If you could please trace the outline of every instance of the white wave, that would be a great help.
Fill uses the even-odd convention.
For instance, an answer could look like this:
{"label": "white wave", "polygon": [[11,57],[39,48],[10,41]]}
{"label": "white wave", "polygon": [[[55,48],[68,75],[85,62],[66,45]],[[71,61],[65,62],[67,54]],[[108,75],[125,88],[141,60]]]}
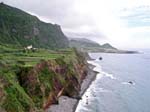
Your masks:
{"label": "white wave", "polygon": [[96,79],[99,79],[103,77],[104,75],[102,73],[102,69],[100,65],[101,64],[99,64],[94,61],[87,61],[88,63],[94,65],[95,67],[94,66],[93,71],[98,72]]}
{"label": "white wave", "polygon": [[[96,97],[96,93],[97,89],[95,88],[95,84],[96,80],[98,80],[102,78],[103,77],[110,77],[112,79],[116,79],[115,76],[114,78],[112,74],[105,73],[107,72],[102,71],[102,67],[101,66],[98,62],[98,60],[94,61],[88,61],[86,62],[95,66],[93,69],[93,71],[99,72],[98,73],[96,77],[96,79],[90,86],[86,91],[82,97],[82,99],[80,100],[75,112],[81,112],[81,110],[83,110],[88,109],[85,107],[89,106],[87,105],[87,101],[89,105],[90,104],[91,100],[92,99]],[[102,88],[98,88],[100,89],[97,91],[102,92],[111,92]]]}
{"label": "white wave", "polygon": [[100,62],[99,58],[98,58],[94,61],[99,62]]}
{"label": "white wave", "polygon": [[100,73],[98,74],[96,79],[100,79],[104,77],[104,75]]}
{"label": "white wave", "polygon": [[90,88],[89,87],[87,91],[86,91],[82,97],[82,99],[80,100],[78,105],[75,111],[76,112],[81,112],[81,110],[87,110],[87,105],[88,107],[87,102],[89,105],[90,101],[90,98],[91,100],[92,96]]}
{"label": "white wave", "polygon": [[105,92],[106,93],[111,91],[109,90],[105,90],[107,89],[100,88],[99,91],[104,93]]}
{"label": "white wave", "polygon": [[87,61],[88,63],[94,65],[95,67],[93,69],[94,71],[99,72],[98,77],[98,78],[102,78],[103,76],[108,77],[114,80],[117,79],[117,78],[112,75],[114,74],[105,73],[107,72],[102,71],[102,66],[101,68],[100,64],[99,64],[94,61]]}
{"label": "white wave", "polygon": [[101,67],[99,64],[94,61],[88,61],[86,62],[95,66],[94,68],[100,68],[100,69],[97,70],[97,72],[100,72],[101,71]]}
{"label": "white wave", "polygon": [[106,73],[105,76],[110,78],[114,80],[118,78],[115,77],[111,74]]}
{"label": "white wave", "polygon": [[107,72],[102,71],[101,74],[105,77],[106,77],[110,78],[114,80],[117,79],[117,78],[112,75],[114,74],[105,73]]}
{"label": "white wave", "polygon": [[129,85],[135,85],[134,81],[132,84],[128,82],[123,82],[120,84]]}

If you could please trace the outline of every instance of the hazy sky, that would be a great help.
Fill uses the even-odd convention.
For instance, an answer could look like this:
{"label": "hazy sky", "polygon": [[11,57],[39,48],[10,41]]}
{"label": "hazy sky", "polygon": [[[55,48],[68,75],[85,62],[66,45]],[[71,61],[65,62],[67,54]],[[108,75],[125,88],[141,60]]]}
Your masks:
{"label": "hazy sky", "polygon": [[150,0],[0,0],[7,4],[11,5],[24,10],[39,17],[42,20],[48,22],[60,24],[65,34],[69,37],[87,38],[98,42],[101,44],[105,42],[108,42],[117,47],[122,48],[150,48]]}

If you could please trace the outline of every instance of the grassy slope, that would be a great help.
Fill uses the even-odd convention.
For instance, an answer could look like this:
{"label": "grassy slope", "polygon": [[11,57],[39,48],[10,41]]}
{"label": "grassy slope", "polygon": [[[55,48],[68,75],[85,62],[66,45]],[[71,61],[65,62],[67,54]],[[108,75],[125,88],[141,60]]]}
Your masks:
{"label": "grassy slope", "polygon": [[16,48],[9,45],[5,46],[4,45],[0,45],[0,60],[1,58],[0,62],[7,65],[15,65],[22,64],[22,66],[32,66],[38,63],[42,60],[54,59],[60,57],[64,55],[64,54],[60,52],[60,53],[49,50],[43,49],[38,49],[32,52],[32,50],[30,50],[28,51],[23,49],[23,48],[21,49],[16,47]]}
{"label": "grassy slope", "polygon": [[80,83],[82,78],[84,77],[80,74],[82,74],[84,65],[83,61],[82,56],[74,50],[73,49],[69,49],[56,51],[52,51],[43,49],[39,49],[33,52],[34,51],[26,51],[26,53],[23,49],[12,46],[2,46],[1,44],[0,49],[0,85],[0,110],[1,108],[9,112],[18,112],[37,111],[35,112],[42,111],[49,106],[54,103],[57,103],[58,96],[64,94],[72,97],[77,94],[77,93],[80,88]]}

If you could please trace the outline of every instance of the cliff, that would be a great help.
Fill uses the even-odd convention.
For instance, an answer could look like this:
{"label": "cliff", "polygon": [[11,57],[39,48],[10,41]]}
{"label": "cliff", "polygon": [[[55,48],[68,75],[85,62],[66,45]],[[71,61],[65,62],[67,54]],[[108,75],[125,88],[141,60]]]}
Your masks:
{"label": "cliff", "polygon": [[[85,59],[82,54],[78,52],[74,49],[68,49],[68,50],[53,52],[55,51],[40,50],[32,52],[33,51],[31,51],[27,53],[23,51],[20,49],[16,49],[9,51],[10,50],[5,48],[6,50],[0,56],[1,59],[0,62],[0,111],[3,112],[42,112],[53,104],[57,104],[58,102],[58,98],[63,95],[69,96],[70,97],[77,98],[79,94],[81,84],[83,80],[87,74],[87,68]],[[14,61],[14,63],[10,62]],[[31,58],[32,60],[29,59]]]}
{"label": "cliff", "polygon": [[41,21],[36,17],[29,14],[21,10],[7,5],[3,3],[0,3],[0,44],[10,44],[18,46],[22,46],[25,47],[29,45],[32,45],[37,48],[48,48],[52,49],[63,48],[67,48],[69,45],[68,39],[66,37],[63,33],[60,26],[55,24],[47,23],[45,23]]}

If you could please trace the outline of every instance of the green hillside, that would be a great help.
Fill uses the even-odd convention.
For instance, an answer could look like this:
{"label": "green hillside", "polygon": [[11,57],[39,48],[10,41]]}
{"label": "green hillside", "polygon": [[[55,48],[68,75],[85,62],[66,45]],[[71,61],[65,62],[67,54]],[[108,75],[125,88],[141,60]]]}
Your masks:
{"label": "green hillside", "polygon": [[69,43],[70,47],[74,47],[82,51],[89,52],[117,52],[118,50],[114,47],[107,43],[102,45],[99,44],[93,41],[87,39],[81,38],[82,39],[77,38],[74,38],[70,39],[70,45]]}
{"label": "green hillside", "polygon": [[138,53],[137,51],[133,51],[123,50],[118,49],[114,47],[108,43],[106,43],[102,45],[99,44],[93,41],[83,38],[71,38],[69,44],[70,47],[74,47],[81,51],[86,52],[95,52],[110,53],[122,53],[129,54]]}
{"label": "green hillside", "polygon": [[67,48],[68,46],[68,40],[64,34],[63,33],[59,25],[47,23],[45,23],[41,21],[36,17],[29,14],[23,11],[16,8],[14,8],[4,4],[5,3],[0,3],[0,44],[11,44],[24,47],[29,45],[33,45],[33,47],[40,48],[49,48],[53,49],[60,48]]}
{"label": "green hillside", "polygon": [[15,48],[11,46],[0,46],[0,101],[0,112],[45,112],[44,110],[48,109],[52,104],[57,104],[60,96],[65,95],[73,98],[78,97],[81,84],[87,73],[87,67],[83,53],[78,52],[74,49],[57,50],[57,51],[46,49],[37,49],[36,51],[30,50],[26,50],[19,48]]}
{"label": "green hillside", "polygon": [[70,40],[70,46],[73,47],[79,48],[90,47],[99,47],[101,46],[97,43],[87,39],[81,38],[73,38],[71,39]]}

